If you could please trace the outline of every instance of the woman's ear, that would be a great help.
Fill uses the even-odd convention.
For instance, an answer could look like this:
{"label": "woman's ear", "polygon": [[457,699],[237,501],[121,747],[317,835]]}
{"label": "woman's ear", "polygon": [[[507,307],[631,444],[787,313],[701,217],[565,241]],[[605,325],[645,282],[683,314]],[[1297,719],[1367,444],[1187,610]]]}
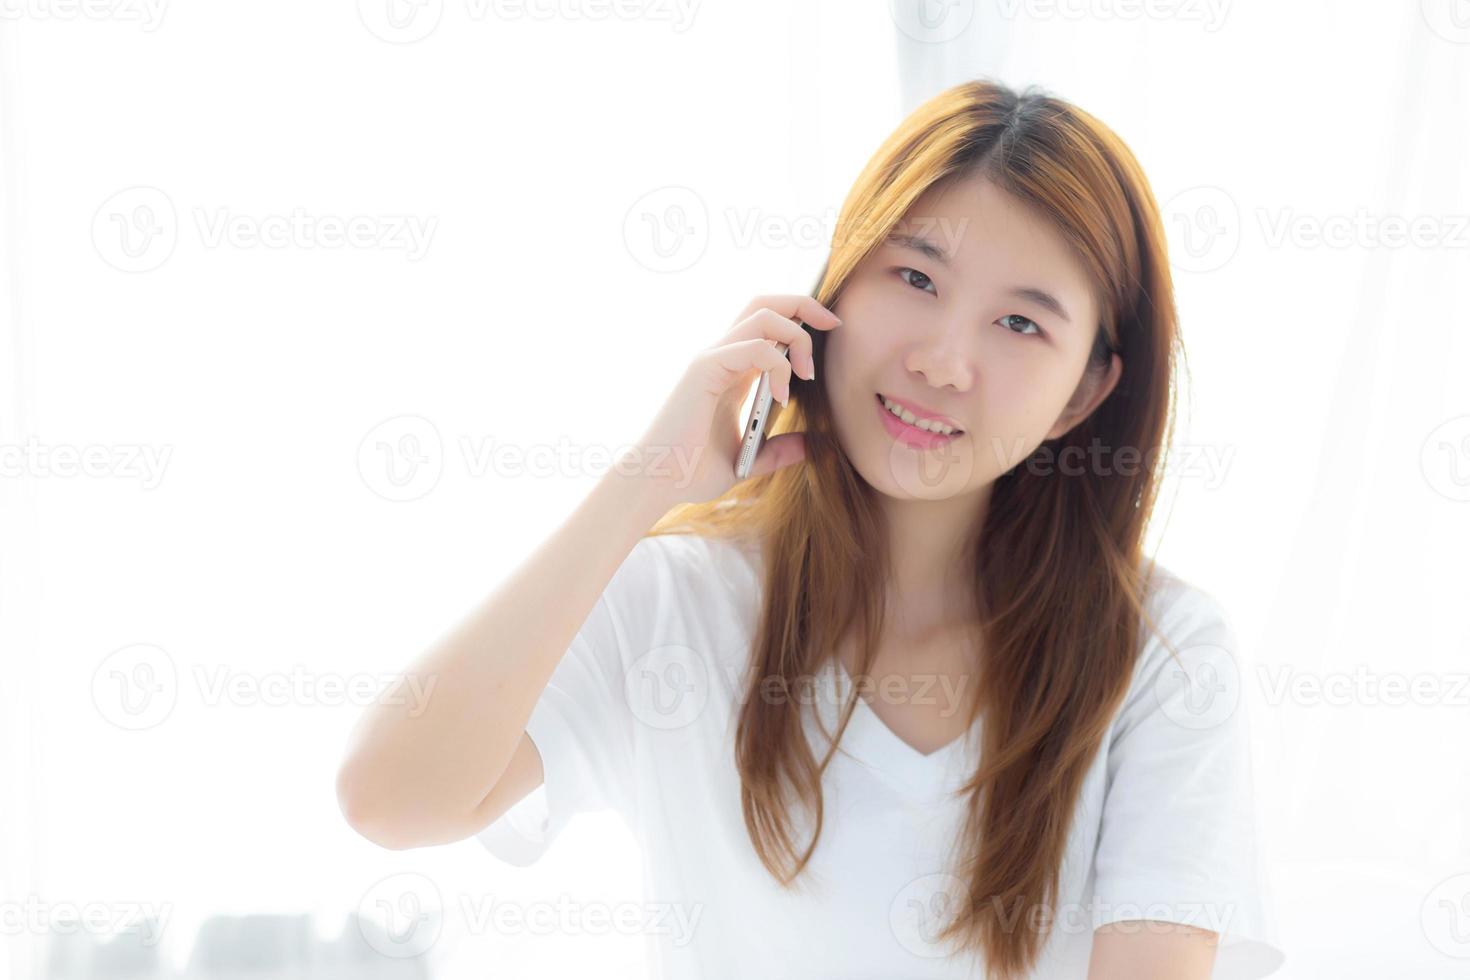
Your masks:
{"label": "woman's ear", "polygon": [[1067,408],[1063,411],[1047,434],[1046,439],[1058,438],[1087,418],[1111,393],[1122,376],[1122,362],[1120,356],[1114,351],[1105,369],[1090,369],[1086,372]]}

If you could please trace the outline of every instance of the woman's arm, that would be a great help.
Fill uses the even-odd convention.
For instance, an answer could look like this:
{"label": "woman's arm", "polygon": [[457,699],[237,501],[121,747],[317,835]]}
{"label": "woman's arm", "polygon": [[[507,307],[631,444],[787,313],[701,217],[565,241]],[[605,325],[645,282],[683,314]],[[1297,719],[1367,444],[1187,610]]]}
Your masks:
{"label": "woman's arm", "polygon": [[[744,427],[738,413],[751,381],[765,370],[781,402],[787,401],[794,361],[813,377],[812,342],[801,322],[831,330],[840,321],[808,295],[757,296],[721,341],[697,354],[644,436],[598,483],[569,519],[457,627],[412,665],[409,672],[363,714],[337,776],[337,799],[349,823],[363,836],[392,850],[460,841],[486,826],[542,782],[542,758],[524,728],[554,672],[614,576],[647,531],[676,503],[712,500],[731,489]],[[783,433],[766,440],[749,475],[752,479],[804,458],[802,433]],[[428,699],[410,697],[412,680]],[[790,360],[774,344],[788,344]]]}
{"label": "woman's arm", "polygon": [[[363,836],[391,850],[447,843],[469,836],[516,802],[541,783],[541,760],[523,730],[535,704],[582,624],[635,544],[668,508],[663,496],[637,477],[622,476],[615,469],[606,474],[572,514],[507,580],[400,677],[390,692],[367,709],[354,730],[350,750],[339,769],[335,787],[345,819]],[[410,698],[409,677],[415,677],[428,698]]]}
{"label": "woman's arm", "polygon": [[1151,920],[1125,920],[1106,924],[1095,930],[1087,980],[1209,980],[1213,970],[1219,933],[1182,924]]}

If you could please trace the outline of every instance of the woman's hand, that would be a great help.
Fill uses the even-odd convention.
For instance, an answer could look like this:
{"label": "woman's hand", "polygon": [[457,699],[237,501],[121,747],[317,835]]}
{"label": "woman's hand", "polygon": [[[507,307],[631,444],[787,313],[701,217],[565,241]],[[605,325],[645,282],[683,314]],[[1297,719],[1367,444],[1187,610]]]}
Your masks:
{"label": "woman's hand", "polygon": [[[776,295],[757,297],[742,313],[728,334],[696,356],[634,450],[632,460],[620,464],[636,471],[672,505],[713,500],[735,485],[735,465],[744,435],[744,420],[737,415],[758,373],[769,370],[773,397],[784,405],[789,396],[792,367],[809,380],[815,377],[811,338],[800,323],[827,330],[841,324],[836,315],[807,295]],[[795,432],[766,438],[753,464],[750,477],[757,477],[804,459],[803,434]],[[775,342],[789,345],[785,356],[776,349]]]}

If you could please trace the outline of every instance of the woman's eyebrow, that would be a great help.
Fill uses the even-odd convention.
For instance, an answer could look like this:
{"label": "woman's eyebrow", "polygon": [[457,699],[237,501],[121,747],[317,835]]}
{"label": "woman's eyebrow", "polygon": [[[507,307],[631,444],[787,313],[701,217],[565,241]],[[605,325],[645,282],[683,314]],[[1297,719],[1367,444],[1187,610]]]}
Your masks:
{"label": "woman's eyebrow", "polygon": [[920,235],[894,232],[887,236],[888,243],[894,245],[919,251],[927,257],[947,267],[951,265],[949,254],[928,239]]}
{"label": "woman's eyebrow", "polygon": [[1067,323],[1071,323],[1070,317],[1061,303],[1050,292],[1034,287],[1016,287],[1010,290],[1010,295],[1029,300],[1043,307]]}
{"label": "woman's eyebrow", "polygon": [[[951,257],[942,248],[921,235],[894,232],[889,234],[886,239],[888,243],[896,246],[915,250],[948,268],[952,266]],[[1051,293],[1038,287],[1021,286],[1010,289],[1008,295],[1031,301],[1044,308],[1067,323],[1071,323],[1070,317],[1062,303]]]}

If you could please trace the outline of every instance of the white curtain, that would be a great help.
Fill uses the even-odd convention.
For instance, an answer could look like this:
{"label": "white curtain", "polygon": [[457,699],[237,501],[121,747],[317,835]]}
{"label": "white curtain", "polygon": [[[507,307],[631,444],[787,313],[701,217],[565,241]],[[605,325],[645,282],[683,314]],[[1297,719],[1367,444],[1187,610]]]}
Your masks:
{"label": "white curtain", "polygon": [[[13,34],[0,28],[0,301],[0,446],[7,447],[0,483],[0,648],[0,900],[19,912],[38,887],[37,833],[43,810],[35,713],[38,709],[36,659],[38,633],[37,606],[36,514],[33,483],[11,447],[21,446],[33,420],[31,359],[34,352],[33,338],[26,327],[24,290],[24,204],[16,140],[16,55]],[[8,930],[4,954],[0,959],[0,977],[24,977],[37,975],[40,938],[35,932]]]}

